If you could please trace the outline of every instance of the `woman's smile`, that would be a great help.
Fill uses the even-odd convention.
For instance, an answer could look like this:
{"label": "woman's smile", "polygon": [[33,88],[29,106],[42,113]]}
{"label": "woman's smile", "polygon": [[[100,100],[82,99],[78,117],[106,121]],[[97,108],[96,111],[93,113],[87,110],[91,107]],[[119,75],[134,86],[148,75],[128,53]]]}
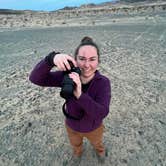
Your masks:
{"label": "woman's smile", "polygon": [[92,79],[95,74],[96,69],[97,71],[98,63],[98,57],[97,52],[95,47],[88,45],[84,46],[82,46],[79,50],[77,57],[77,64],[79,68],[80,68],[82,72],[81,73],[81,78],[82,78],[86,81],[88,81]]}

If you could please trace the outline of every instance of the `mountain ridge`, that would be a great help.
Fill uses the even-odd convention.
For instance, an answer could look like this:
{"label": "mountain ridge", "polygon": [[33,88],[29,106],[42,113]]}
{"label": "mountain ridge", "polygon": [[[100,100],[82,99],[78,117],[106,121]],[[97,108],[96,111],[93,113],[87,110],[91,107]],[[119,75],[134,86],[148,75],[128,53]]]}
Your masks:
{"label": "mountain ridge", "polygon": [[95,5],[89,4],[91,5],[85,5],[75,8],[69,8],[67,7],[63,9],[49,12],[43,11],[39,11],[23,10],[25,11],[17,10],[12,10],[6,9],[0,10],[0,28],[24,27],[45,27],[66,26],[83,26],[87,24],[90,25],[98,24],[102,25],[103,22],[107,22],[107,24],[111,23],[111,22],[115,23],[116,21],[117,23],[116,18],[125,18],[123,17],[130,18],[134,18],[134,16],[138,16],[144,19],[151,15],[156,16],[160,13],[164,14],[166,10],[166,2],[160,0],[156,2],[148,1],[131,3],[127,2],[117,1],[114,3],[106,2],[99,5]]}
{"label": "mountain ridge", "polygon": [[87,3],[83,4],[78,7],[72,6],[73,7],[69,6],[66,6],[62,8],[57,10],[50,11],[38,10],[40,11],[32,10],[23,10],[7,9],[1,9],[0,7],[0,14],[23,14],[27,12],[53,12],[67,10],[77,10],[87,8],[96,8],[100,7],[111,6],[113,7],[117,5],[124,5],[122,4],[129,5],[138,4],[145,3],[145,4],[157,2],[164,2],[164,0],[117,0],[113,1],[107,1],[97,4],[91,3]]}

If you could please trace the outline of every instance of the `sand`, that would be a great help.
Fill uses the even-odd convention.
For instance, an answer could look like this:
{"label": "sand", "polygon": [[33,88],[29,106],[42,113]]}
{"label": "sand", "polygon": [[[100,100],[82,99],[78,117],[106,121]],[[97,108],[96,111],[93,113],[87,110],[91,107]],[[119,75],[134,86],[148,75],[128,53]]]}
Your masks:
{"label": "sand", "polygon": [[[147,16],[120,17],[115,19],[115,21],[110,21],[109,17],[102,20],[98,20],[98,24],[94,25],[86,23],[82,26],[73,26],[46,28],[1,29],[0,36],[0,106],[0,165],[5,166],[54,166],[75,165],[71,159],[72,151],[66,133],[64,125],[64,117],[60,107],[64,101],[59,95],[60,89],[39,87],[31,83],[28,78],[33,66],[54,49],[61,52],[72,54],[83,36],[89,35],[99,44],[101,52],[101,62],[99,70],[110,78],[112,85],[112,98],[109,115],[104,121],[105,126],[104,143],[108,150],[108,154],[104,166],[166,166],[166,62],[166,14],[158,14]],[[86,139],[84,142],[84,153],[79,166],[88,166],[101,165],[98,162],[92,147]]]}

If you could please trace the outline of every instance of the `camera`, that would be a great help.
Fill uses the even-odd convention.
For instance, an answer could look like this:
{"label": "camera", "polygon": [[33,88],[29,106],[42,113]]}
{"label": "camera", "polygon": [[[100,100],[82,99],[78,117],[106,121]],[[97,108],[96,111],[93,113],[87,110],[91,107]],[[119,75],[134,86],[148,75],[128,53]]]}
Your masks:
{"label": "camera", "polygon": [[62,83],[62,87],[60,92],[60,96],[65,99],[66,99],[66,100],[71,98],[72,96],[73,98],[73,92],[75,87],[75,83],[73,81],[69,76],[68,74],[72,73],[70,72],[75,72],[79,74],[80,76],[81,72],[81,71],[79,67],[75,67],[72,62],[68,60],[68,62],[70,65],[71,69],[66,71],[64,71],[64,77]]}

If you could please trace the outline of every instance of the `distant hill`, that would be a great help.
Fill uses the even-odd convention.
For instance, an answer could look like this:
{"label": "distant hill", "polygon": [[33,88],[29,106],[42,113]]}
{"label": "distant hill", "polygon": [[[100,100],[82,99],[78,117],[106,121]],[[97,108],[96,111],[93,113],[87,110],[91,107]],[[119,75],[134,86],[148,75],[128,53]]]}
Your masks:
{"label": "distant hill", "polygon": [[[85,9],[87,10],[101,8],[113,6],[115,7],[115,4],[118,8],[118,6],[123,5],[124,5],[124,2],[127,6],[134,3],[142,4],[141,5],[143,4],[141,3],[146,4],[158,2],[165,2],[165,0],[118,0],[110,1],[104,0],[106,1],[99,4],[90,3],[84,4],[78,7],[71,7],[67,6],[61,9],[52,11],[50,13],[53,12],[66,11],[68,12],[76,10],[78,11],[79,10]],[[47,11],[41,11],[25,10],[21,10],[5,9],[0,9],[0,14],[11,15],[19,15],[29,13],[35,14],[36,13],[48,13]]]}
{"label": "distant hill", "polygon": [[165,0],[118,0],[110,1],[104,0],[106,1],[98,4],[90,3],[84,4],[78,7],[69,7],[67,6],[59,10],[70,10],[77,9],[90,8],[94,8],[108,6],[112,6],[118,4],[118,5],[126,3],[124,4],[128,5],[136,3],[141,3],[145,4],[143,3],[147,4],[157,2],[165,2]]}
{"label": "distant hill", "polygon": [[118,0],[121,2],[127,2],[131,3],[142,2],[155,2],[160,0]]}
{"label": "distant hill", "polygon": [[[88,25],[95,25],[99,24],[100,25],[103,20],[108,19],[109,19],[108,23],[112,22],[114,23],[116,22],[116,18],[132,16],[131,17],[138,15],[142,17],[142,16],[146,17],[142,19],[148,18],[147,17],[147,15],[150,15],[158,13],[165,13],[166,9],[166,1],[164,0],[155,1],[151,0],[118,0],[120,1],[109,2],[107,1],[103,3],[97,4],[93,4],[91,3],[82,5],[79,7],[66,7],[62,9],[49,12],[47,11],[43,11],[21,10],[0,9],[0,28],[25,27],[41,27],[64,26],[70,26],[68,25],[74,26],[78,25],[78,26],[87,24]],[[101,17],[101,23],[99,20],[98,22],[98,18],[100,19]],[[128,2],[131,1],[132,3]],[[97,21],[96,20],[97,17]]]}
{"label": "distant hill", "polygon": [[0,9],[0,14],[23,14],[25,12],[21,10],[17,10],[5,9]]}

